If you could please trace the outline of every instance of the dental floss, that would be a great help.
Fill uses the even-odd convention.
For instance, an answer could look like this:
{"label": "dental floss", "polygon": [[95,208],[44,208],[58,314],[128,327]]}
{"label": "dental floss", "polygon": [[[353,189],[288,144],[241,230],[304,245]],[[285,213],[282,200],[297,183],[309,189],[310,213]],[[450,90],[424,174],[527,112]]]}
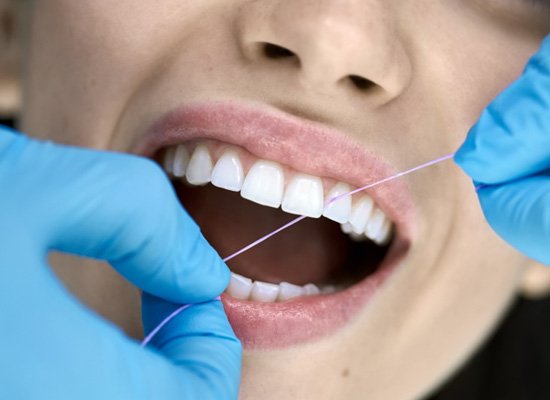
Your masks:
{"label": "dental floss", "polygon": [[[174,311],[159,324],[147,335],[141,343],[139,347],[146,347],[147,345],[158,332],[171,320],[180,313],[186,309],[194,305],[201,304],[203,303],[190,303],[180,307]],[[214,300],[221,300],[221,296],[217,296]]]}
{"label": "dental floss", "polygon": [[[362,191],[399,178],[409,174],[450,159],[454,157],[454,152],[398,173],[356,189],[347,193],[342,194],[329,199],[326,206],[344,197],[353,195]],[[224,258],[223,261],[226,262],[240,255],[279,233],[308,217],[300,216],[246,246],[234,253]],[[141,343],[141,347],[145,347],[160,330],[163,327],[180,313],[186,309],[200,303],[192,303],[183,305],[177,309],[168,316],[156,327],[151,331]],[[486,185],[479,185],[474,188],[477,191]],[[220,295],[213,300],[221,300]]]}

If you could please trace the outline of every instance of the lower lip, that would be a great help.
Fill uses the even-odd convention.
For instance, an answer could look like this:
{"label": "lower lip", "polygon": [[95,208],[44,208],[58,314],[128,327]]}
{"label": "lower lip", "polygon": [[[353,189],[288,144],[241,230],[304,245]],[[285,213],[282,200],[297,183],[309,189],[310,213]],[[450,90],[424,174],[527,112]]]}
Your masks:
{"label": "lower lip", "polygon": [[222,301],[229,320],[237,336],[241,341],[244,348],[262,350],[282,348],[312,341],[332,334],[349,322],[359,311],[365,307],[400,263],[408,248],[408,244],[403,241],[396,240],[390,249],[385,259],[375,272],[351,287],[338,293],[308,297],[303,297],[281,303],[266,303],[238,300],[226,294],[221,295]]}

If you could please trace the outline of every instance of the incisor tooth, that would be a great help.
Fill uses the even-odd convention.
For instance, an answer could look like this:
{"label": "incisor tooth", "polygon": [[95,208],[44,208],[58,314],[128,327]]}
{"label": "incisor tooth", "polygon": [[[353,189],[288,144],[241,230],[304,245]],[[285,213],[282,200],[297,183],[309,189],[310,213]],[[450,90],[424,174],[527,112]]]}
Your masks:
{"label": "incisor tooth", "polygon": [[278,163],[262,160],[258,160],[249,171],[244,181],[241,191],[241,196],[244,198],[262,205],[277,208],[280,206],[283,194],[284,184],[284,176],[282,168]]}
{"label": "incisor tooth", "polygon": [[252,289],[253,285],[252,280],[243,276],[233,273],[231,273],[230,283],[227,289],[227,293],[231,296],[243,300],[247,300],[250,296]]}
{"label": "incisor tooth", "polygon": [[[352,200],[350,196],[345,196],[331,203],[326,206],[323,212],[323,216],[336,222],[340,223],[344,223],[348,221],[350,217]],[[344,183],[338,183],[332,188],[327,197],[327,200],[329,200],[350,192],[351,190],[350,186]]]}
{"label": "incisor tooth", "polygon": [[237,192],[241,190],[244,180],[242,164],[238,155],[234,150],[226,150],[217,162],[212,172],[211,183],[215,186],[228,190]]}
{"label": "incisor tooth", "polygon": [[184,177],[190,160],[189,152],[184,145],[177,145],[174,155],[173,169],[172,171],[175,177]]}
{"label": "incisor tooth", "polygon": [[321,179],[317,177],[304,174],[296,174],[287,185],[282,205],[282,210],[288,213],[307,216],[314,218],[320,217],[323,211],[323,185]]}
{"label": "incisor tooth", "polygon": [[210,182],[212,169],[212,161],[208,150],[205,145],[198,145],[194,151],[191,157],[186,173],[186,178],[189,183],[195,185],[202,185],[206,184]]}
{"label": "incisor tooth", "polygon": [[279,292],[279,285],[264,282],[256,281],[253,284],[252,291],[250,297],[250,299],[254,301],[265,302],[273,302],[277,299]]}

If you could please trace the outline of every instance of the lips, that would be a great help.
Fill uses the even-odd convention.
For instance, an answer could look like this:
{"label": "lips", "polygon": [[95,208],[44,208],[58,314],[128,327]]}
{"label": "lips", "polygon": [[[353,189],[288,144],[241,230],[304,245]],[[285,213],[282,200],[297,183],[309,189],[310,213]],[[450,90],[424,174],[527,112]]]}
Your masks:
{"label": "lips", "polygon": [[[238,152],[245,154],[245,171],[255,166],[250,159],[264,159],[283,166],[287,176],[289,170],[297,172],[299,187],[314,187],[319,197],[321,177],[323,182],[341,182],[358,187],[388,177],[394,170],[378,156],[373,154],[341,132],[317,123],[304,120],[270,108],[254,105],[216,102],[205,104],[196,104],[176,109],[159,119],[133,149],[134,153],[150,157],[158,155],[160,150],[183,144],[213,142],[224,148],[231,145],[232,160]],[[396,235],[382,263],[365,278],[339,292],[296,297],[280,302],[270,302],[243,300],[224,294],[222,300],[232,326],[246,348],[278,348],[305,342],[330,334],[348,322],[364,307],[403,258],[409,246],[412,227],[412,200],[403,182],[394,181],[365,193],[365,198],[372,198],[380,208],[381,222],[386,214],[395,225]],[[292,203],[291,212],[307,214],[312,202],[304,202],[303,198],[293,193],[288,202]],[[301,259],[300,268],[313,270],[320,258],[311,256],[311,262]],[[288,262],[277,264],[277,260],[264,260],[256,263],[256,269],[262,269],[261,263],[283,269]],[[227,185],[243,185],[230,176],[219,177],[219,172],[215,179]],[[216,245],[216,240],[212,240],[215,247],[226,252],[239,250]],[[314,208],[316,216],[320,215],[318,198]],[[201,170],[195,167],[192,178],[200,176]],[[296,285],[282,285],[300,293]],[[211,231],[224,230],[224,226],[219,226]],[[242,186],[228,188],[238,192]],[[380,221],[377,230],[383,227]],[[319,235],[318,229],[311,232]],[[236,245],[243,247],[247,242]]]}

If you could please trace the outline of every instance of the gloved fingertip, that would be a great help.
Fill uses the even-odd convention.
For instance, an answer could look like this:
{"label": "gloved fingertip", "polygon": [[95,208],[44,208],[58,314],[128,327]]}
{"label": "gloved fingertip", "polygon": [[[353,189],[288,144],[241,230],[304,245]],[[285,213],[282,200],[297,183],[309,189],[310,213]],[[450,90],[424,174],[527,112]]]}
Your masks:
{"label": "gloved fingertip", "polygon": [[10,127],[2,124],[0,124],[0,132],[8,134],[19,135],[20,133],[13,128]]}
{"label": "gloved fingertip", "polygon": [[474,137],[475,135],[475,126],[469,131],[465,140],[455,153],[453,159],[453,160],[464,172],[470,176],[476,171],[474,169],[476,161],[476,146]]}

